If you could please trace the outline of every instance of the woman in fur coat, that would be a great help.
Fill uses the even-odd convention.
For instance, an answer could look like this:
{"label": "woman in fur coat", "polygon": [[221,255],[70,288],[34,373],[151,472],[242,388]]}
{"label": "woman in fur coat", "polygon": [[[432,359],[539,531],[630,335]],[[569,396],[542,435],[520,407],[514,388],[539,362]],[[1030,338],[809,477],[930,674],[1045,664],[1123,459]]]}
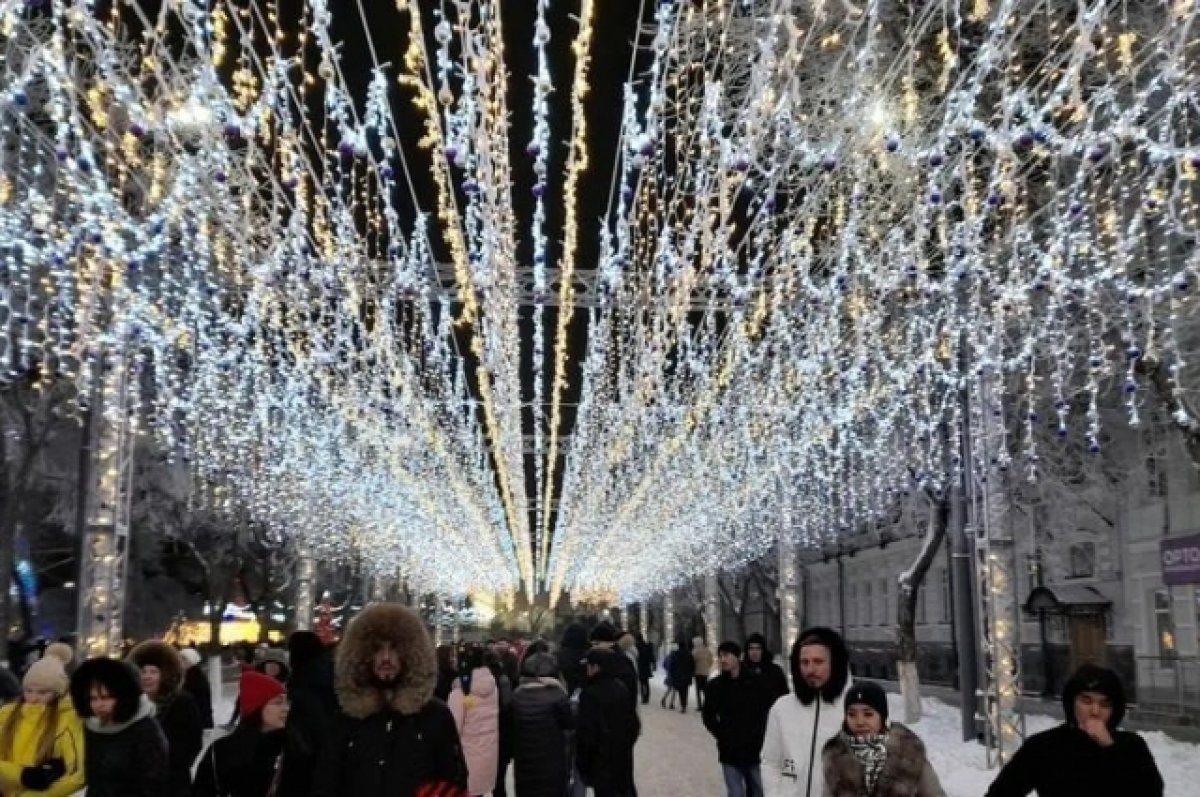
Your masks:
{"label": "woman in fur coat", "polygon": [[467,765],[468,775],[468,790],[471,795],[488,795],[495,786],[499,764],[500,726],[500,698],[497,680],[486,664],[484,651],[476,646],[469,646],[460,656],[460,675],[454,684],[449,700],[449,707],[454,717]]}
{"label": "woman in fur coat", "polygon": [[183,690],[184,666],[181,656],[171,645],[155,640],[140,643],[131,650],[127,660],[139,670],[142,688],[155,705],[155,716],[168,742],[172,785],[162,797],[190,797],[192,783],[191,770],[203,747],[203,722],[194,698]]}
{"label": "woman in fur coat", "polygon": [[916,735],[901,724],[887,724],[888,710],[886,695],[882,688],[873,682],[858,681],[847,691],[845,699],[845,719],[842,730],[825,744],[822,755],[825,797],[945,797],[939,781],[927,758],[924,745]]}

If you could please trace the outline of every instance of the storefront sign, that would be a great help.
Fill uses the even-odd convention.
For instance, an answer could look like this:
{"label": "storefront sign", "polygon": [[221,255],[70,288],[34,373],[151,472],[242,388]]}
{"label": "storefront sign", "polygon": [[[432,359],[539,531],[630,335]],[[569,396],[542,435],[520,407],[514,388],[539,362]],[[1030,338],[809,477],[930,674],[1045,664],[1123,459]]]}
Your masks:
{"label": "storefront sign", "polygon": [[1200,535],[1161,540],[1161,557],[1164,584],[1173,585],[1200,584]]}

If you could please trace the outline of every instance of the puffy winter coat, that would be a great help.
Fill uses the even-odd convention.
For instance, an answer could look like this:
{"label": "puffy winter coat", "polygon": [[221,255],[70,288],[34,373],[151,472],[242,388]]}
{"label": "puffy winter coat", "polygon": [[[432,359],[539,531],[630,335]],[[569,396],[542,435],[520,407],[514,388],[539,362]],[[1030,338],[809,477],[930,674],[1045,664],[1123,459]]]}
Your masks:
{"label": "puffy winter coat", "polygon": [[761,659],[757,663],[751,660],[748,653],[743,656],[742,663],[743,668],[758,675],[763,679],[768,692],[772,695],[774,699],[790,693],[786,676],[783,670],[774,660],[774,655],[767,645],[765,637],[759,633],[751,633],[746,640],[746,647],[757,643],[762,649]]}
{"label": "puffy winter coat", "polygon": [[705,726],[717,741],[719,762],[723,764],[742,767],[758,765],[772,700],[759,676],[742,670],[736,679],[726,672],[709,681],[705,690],[705,702],[702,713]]}
{"label": "puffy winter coat", "polygon": [[670,660],[669,669],[669,683],[676,689],[682,691],[690,688],[696,671],[695,662],[691,651],[682,647],[674,652]]}
{"label": "puffy winter coat", "polygon": [[712,672],[714,663],[714,658],[712,652],[704,643],[702,637],[697,637],[693,639],[693,647],[692,654],[695,665],[695,676],[708,678]]}
{"label": "puffy winter coat", "polygon": [[267,797],[284,751],[285,733],[282,729],[266,734],[257,726],[243,722],[230,734],[215,741],[207,750],[196,769],[193,797]]}
{"label": "puffy winter coat", "polygon": [[491,671],[486,667],[479,667],[471,671],[470,694],[464,694],[461,681],[456,681],[449,699],[449,707],[454,719],[468,769],[468,790],[473,796],[491,792],[495,786],[498,770],[500,735],[500,698],[498,684]]}
{"label": "puffy winter coat", "polygon": [[288,698],[290,706],[287,723],[287,732],[278,797],[308,797],[311,790],[313,774],[323,746],[329,737],[338,713],[338,703],[334,688],[333,660],[328,652],[322,652],[314,659],[301,663],[291,673],[288,684]]}
{"label": "puffy winter coat", "polygon": [[573,711],[564,686],[557,678],[525,678],[514,694],[513,709],[514,774],[517,794],[523,797],[562,797],[566,791],[569,775],[569,745],[568,734],[575,724]]}
{"label": "puffy winter coat", "polygon": [[171,645],[150,639],[135,646],[129,655],[128,660],[138,668],[153,666],[159,670],[160,682],[157,694],[152,697],[156,707],[155,717],[167,739],[171,773],[171,785],[160,797],[189,797],[191,789],[191,771],[203,747],[203,723],[199,709],[191,694],[183,690],[184,666],[179,654]]}
{"label": "puffy winter coat", "polygon": [[[436,782],[467,788],[467,772],[453,716],[445,704],[432,697],[437,668],[432,645],[421,618],[405,607],[388,603],[371,604],[352,620],[336,653],[335,684],[340,711],[322,748],[310,797],[415,797],[419,788]],[[401,654],[400,676],[391,689],[380,688],[371,673],[373,655],[385,641]]]}
{"label": "puffy winter coat", "polygon": [[633,789],[634,747],[640,731],[640,721],[627,689],[616,674],[620,662],[628,662],[623,655],[609,650],[599,670],[582,690],[579,702],[576,744],[577,767],[584,782],[597,791],[610,791],[623,794]]}
{"label": "puffy winter coat", "polygon": [[559,670],[566,684],[569,695],[573,695],[577,689],[581,688],[586,681],[586,668],[582,661],[587,653],[589,646],[587,629],[581,623],[571,623],[565,628],[557,654]]}
{"label": "puffy winter coat", "polygon": [[[0,708],[0,734],[7,725],[10,715],[20,710],[12,742],[11,754],[0,760],[0,793],[9,797],[66,797],[81,789],[84,784],[84,743],[82,725],[69,698],[62,697],[55,706],[31,704],[12,704]],[[25,790],[20,782],[23,768],[47,763],[37,757],[43,729],[49,710],[57,712],[52,758],[62,760],[67,772],[48,789],[40,791]]]}
{"label": "puffy winter coat", "polygon": [[1136,733],[1114,730],[1112,734],[1114,744],[1106,748],[1101,746],[1082,730],[1070,724],[1064,724],[1028,738],[1002,770],[987,792],[987,797],[1024,797],[1036,791],[1039,797],[1133,797],[1162,797],[1164,790],[1163,780],[1144,740]]}
{"label": "puffy winter coat", "polygon": [[[887,734],[885,763],[870,797],[945,797],[938,778],[927,758],[924,744],[915,734],[901,724],[892,724]],[[823,797],[860,797],[866,793],[864,767],[851,750],[843,735],[839,733],[825,744],[822,754],[822,762],[825,781]]]}
{"label": "puffy winter coat", "polygon": [[136,714],[127,722],[101,725],[95,717],[89,717],[84,724],[85,737],[87,797],[161,797],[173,793],[170,789],[171,776],[166,738],[154,717],[154,704],[143,696]]}

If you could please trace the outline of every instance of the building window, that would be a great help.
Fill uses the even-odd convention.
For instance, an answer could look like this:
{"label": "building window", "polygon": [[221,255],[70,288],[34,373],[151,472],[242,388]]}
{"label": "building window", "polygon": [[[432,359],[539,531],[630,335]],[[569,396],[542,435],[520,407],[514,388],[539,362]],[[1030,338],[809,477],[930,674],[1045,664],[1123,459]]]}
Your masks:
{"label": "building window", "polygon": [[1091,542],[1084,542],[1071,545],[1069,553],[1070,567],[1070,578],[1092,578],[1095,574],[1095,561],[1096,555],[1095,544]]}
{"label": "building window", "polygon": [[1169,589],[1159,589],[1154,592],[1154,604],[1155,625],[1159,655],[1162,658],[1174,659],[1178,656],[1176,634],[1173,620],[1171,595]]}

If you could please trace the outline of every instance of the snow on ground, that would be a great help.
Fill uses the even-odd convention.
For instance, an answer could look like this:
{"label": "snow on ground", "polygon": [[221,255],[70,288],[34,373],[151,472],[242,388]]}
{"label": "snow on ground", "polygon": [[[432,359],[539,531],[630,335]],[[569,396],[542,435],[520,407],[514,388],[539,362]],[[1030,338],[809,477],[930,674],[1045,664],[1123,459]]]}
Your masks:
{"label": "snow on ground", "polygon": [[[704,728],[692,694],[687,715],[662,708],[659,703],[662,696],[661,682],[656,678],[650,704],[639,706],[643,729],[636,751],[635,771],[639,797],[678,797],[681,793],[698,797],[722,797],[725,792],[714,741]],[[960,741],[959,709],[934,698],[923,699],[924,719],[910,727],[923,739],[947,797],[982,797],[996,773],[986,768],[986,754],[981,744]],[[1194,782],[1200,757],[1200,745],[1178,741],[1159,731],[1142,733],[1166,782],[1166,797],[1193,797],[1197,794]],[[214,702],[214,717],[219,724],[228,721],[236,695],[236,684],[226,684]],[[1061,720],[1039,714],[1027,717],[1028,735],[1053,727]],[[892,718],[904,716],[899,694],[888,694]]]}

